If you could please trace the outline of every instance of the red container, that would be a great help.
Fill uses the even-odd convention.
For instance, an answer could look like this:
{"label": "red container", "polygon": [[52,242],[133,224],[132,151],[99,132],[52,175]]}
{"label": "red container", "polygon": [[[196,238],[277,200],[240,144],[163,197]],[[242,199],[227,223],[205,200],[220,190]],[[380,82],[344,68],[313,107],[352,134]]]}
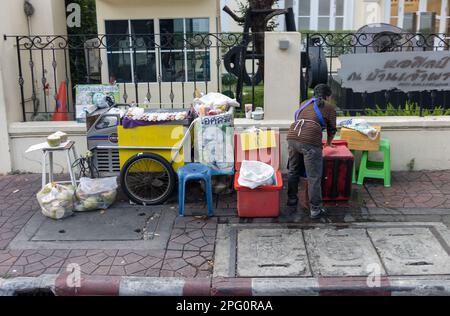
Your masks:
{"label": "red container", "polygon": [[[278,217],[280,214],[280,193],[283,186],[283,182],[280,167],[280,136],[277,132],[276,139],[277,147],[264,149],[243,151],[242,148],[239,134],[235,134],[235,175],[234,186],[237,193],[237,208],[239,217]],[[274,168],[276,181],[275,185],[265,186],[259,187],[255,189],[251,189],[247,187],[240,186],[238,182],[242,160],[254,160],[266,163],[270,165]]]}
{"label": "red container", "polygon": [[352,187],[352,175],[354,159],[353,155],[347,147],[347,142],[344,140],[337,140],[332,142],[335,147],[325,147],[323,150],[323,164],[322,191],[322,199],[325,201],[346,201],[350,199]]}
{"label": "red container", "polygon": [[241,217],[278,217],[280,214],[280,193],[283,186],[281,172],[277,171],[275,175],[276,177],[276,185],[258,187],[255,189],[251,189],[247,187],[240,186],[238,182],[239,172],[235,174],[234,186],[237,192],[237,205],[238,215]]}

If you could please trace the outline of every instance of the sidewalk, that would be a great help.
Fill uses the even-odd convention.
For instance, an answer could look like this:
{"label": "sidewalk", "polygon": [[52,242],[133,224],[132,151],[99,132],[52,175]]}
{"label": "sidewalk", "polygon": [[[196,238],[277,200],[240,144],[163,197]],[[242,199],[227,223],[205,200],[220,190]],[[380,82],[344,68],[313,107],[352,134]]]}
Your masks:
{"label": "sidewalk", "polygon": [[[241,219],[236,216],[236,194],[217,196],[215,217],[208,219],[203,216],[207,212],[204,201],[196,201],[198,188],[191,186],[191,200],[187,205],[187,212],[193,212],[195,216],[178,217],[176,201],[157,207],[133,206],[123,200],[116,203],[113,208],[103,213],[98,212],[79,214],[72,218],[56,222],[42,217],[35,196],[40,187],[40,174],[0,176],[0,277],[8,280],[20,277],[36,277],[44,275],[58,275],[66,273],[69,264],[79,264],[83,277],[114,277],[144,277],[159,278],[149,280],[170,280],[179,287],[193,279],[213,286],[222,277],[215,275],[215,267],[224,262],[216,262],[217,250],[216,238],[219,230],[240,225],[245,228],[283,227],[287,224],[297,226],[303,231],[316,225],[327,227],[365,223],[417,223],[432,227],[435,222],[450,228],[450,171],[432,171],[428,172],[393,172],[392,188],[384,188],[379,181],[368,181],[365,186],[355,186],[352,199],[349,204],[329,206],[330,215],[325,219],[313,222],[300,208],[296,214],[287,214],[285,207],[285,195],[283,191],[282,216],[275,219]],[[321,275],[312,270],[311,275],[301,279],[307,282],[324,283]],[[244,278],[246,283],[259,280],[261,276]],[[386,274],[386,279],[399,276]]]}

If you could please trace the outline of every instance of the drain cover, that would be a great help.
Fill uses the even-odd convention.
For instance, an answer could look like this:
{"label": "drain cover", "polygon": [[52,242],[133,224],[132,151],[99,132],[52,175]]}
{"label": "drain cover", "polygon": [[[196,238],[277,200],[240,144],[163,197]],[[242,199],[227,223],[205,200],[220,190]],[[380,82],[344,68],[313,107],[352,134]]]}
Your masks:
{"label": "drain cover", "polygon": [[384,275],[381,263],[374,248],[373,247],[365,229],[343,229],[339,230],[333,229],[314,229],[305,231],[305,236],[311,264],[313,270],[316,275],[329,276],[363,276],[367,275],[373,271],[375,264]]}
{"label": "drain cover", "polygon": [[412,275],[435,274],[450,274],[450,257],[448,252],[448,245],[442,243],[432,232],[429,228],[388,228],[384,229],[368,229],[368,232],[384,263],[390,275]]}
{"label": "drain cover", "polygon": [[392,276],[425,275],[450,275],[450,232],[446,226],[440,223],[352,223],[343,228],[338,225],[266,224],[242,224],[223,224],[218,226],[215,253],[214,277],[293,277],[322,276],[326,277],[365,276],[377,273]]}
{"label": "drain cover", "polygon": [[302,233],[299,229],[249,229],[240,231],[238,234],[237,257],[237,274],[242,277],[261,276],[306,276],[310,274]]}

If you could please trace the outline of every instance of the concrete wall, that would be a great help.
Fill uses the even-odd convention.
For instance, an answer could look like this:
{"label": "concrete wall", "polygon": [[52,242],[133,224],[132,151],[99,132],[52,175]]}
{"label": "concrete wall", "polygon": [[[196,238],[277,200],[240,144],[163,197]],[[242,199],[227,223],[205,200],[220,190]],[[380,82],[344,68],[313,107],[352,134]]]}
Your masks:
{"label": "concrete wall", "polygon": [[[9,35],[46,34],[66,34],[65,11],[64,1],[60,0],[30,0],[36,10],[30,21],[30,28],[28,28],[27,19],[23,11],[23,1],[15,0],[2,0],[2,8],[0,11],[0,26],[1,34]],[[22,121],[23,117],[20,101],[17,49],[15,39],[11,38],[7,40],[0,40],[0,72],[2,89],[0,97],[0,114],[2,118],[0,125],[0,173],[10,172],[11,159],[9,153],[8,142],[4,141],[8,136],[6,126],[10,122]],[[29,73],[28,59],[23,59],[24,77],[29,82]],[[31,89],[27,89],[25,98],[29,100],[31,96]],[[40,82],[40,76],[37,76],[37,82]],[[52,62],[46,61],[47,66]]]}
{"label": "concrete wall", "polygon": [[[365,117],[372,124],[382,126],[382,137],[391,140],[391,162],[393,171],[408,170],[408,164],[415,159],[414,170],[441,170],[450,169],[450,117]],[[41,172],[41,156],[39,152],[23,154],[30,145],[44,141],[48,133],[59,130],[67,132],[70,138],[76,141],[78,153],[83,153],[87,150],[85,125],[72,122],[67,123],[53,122],[35,122],[31,123],[13,123],[9,128],[11,139],[13,163],[13,170],[36,172]],[[242,129],[254,126],[262,128],[278,128],[282,136],[282,170],[286,173],[287,157],[287,145],[286,136],[291,120],[268,120],[258,121],[243,119],[235,119],[235,126]],[[64,157],[55,156],[55,160],[58,165],[55,171],[59,172],[66,170]],[[338,121],[346,118],[339,117]]]}
{"label": "concrete wall", "polygon": [[[390,140],[391,144],[391,166],[393,171],[403,171],[408,170],[408,165],[413,158],[415,161],[414,170],[443,170],[450,169],[450,117],[357,117],[366,119],[370,124],[382,126],[382,137]],[[235,120],[237,126],[244,128],[254,126],[272,128],[279,128],[282,136],[282,167],[284,172],[286,172],[287,160],[287,143],[286,139],[287,131],[291,123],[291,120],[282,120],[258,121],[242,119],[240,120]],[[338,118],[338,122],[349,118]],[[376,153],[373,158],[377,159]]]}
{"label": "concrete wall", "polygon": [[[0,160],[0,175],[11,171],[10,147],[8,131],[6,121],[3,121],[0,125],[0,157],[5,157]],[[2,65],[0,62],[0,117],[5,118],[7,117],[6,104],[6,100],[4,92],[4,88],[2,72]]]}
{"label": "concrete wall", "polygon": [[[32,145],[45,142],[48,135],[57,131],[63,131],[67,133],[70,139],[75,141],[78,154],[83,154],[87,151],[86,128],[85,124],[81,124],[74,122],[30,122],[24,123],[18,122],[10,124],[9,129],[11,148],[12,166],[12,170],[40,173],[42,169],[41,170],[42,153],[39,151],[28,153],[24,152]],[[65,155],[57,153],[54,156],[55,173],[67,172],[68,169]]]}

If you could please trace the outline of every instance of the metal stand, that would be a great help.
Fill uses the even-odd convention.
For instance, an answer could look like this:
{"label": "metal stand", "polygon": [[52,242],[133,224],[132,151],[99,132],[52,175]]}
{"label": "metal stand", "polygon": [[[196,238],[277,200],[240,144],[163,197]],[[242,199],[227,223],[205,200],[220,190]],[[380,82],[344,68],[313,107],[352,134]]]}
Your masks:
{"label": "metal stand", "polygon": [[[53,164],[53,154],[56,152],[65,152],[66,156],[67,163],[71,181],[60,181],[57,183],[71,183],[76,188],[76,180],[75,175],[72,168],[73,162],[77,159],[77,155],[75,147],[75,141],[68,141],[66,145],[62,147],[51,147],[42,149],[42,188],[48,183],[50,183],[54,182],[54,178],[53,171],[54,171]],[[47,161],[47,156],[49,164],[48,173],[48,182],[47,181],[47,167],[46,169]],[[70,152],[72,152],[73,158],[72,162]]]}

